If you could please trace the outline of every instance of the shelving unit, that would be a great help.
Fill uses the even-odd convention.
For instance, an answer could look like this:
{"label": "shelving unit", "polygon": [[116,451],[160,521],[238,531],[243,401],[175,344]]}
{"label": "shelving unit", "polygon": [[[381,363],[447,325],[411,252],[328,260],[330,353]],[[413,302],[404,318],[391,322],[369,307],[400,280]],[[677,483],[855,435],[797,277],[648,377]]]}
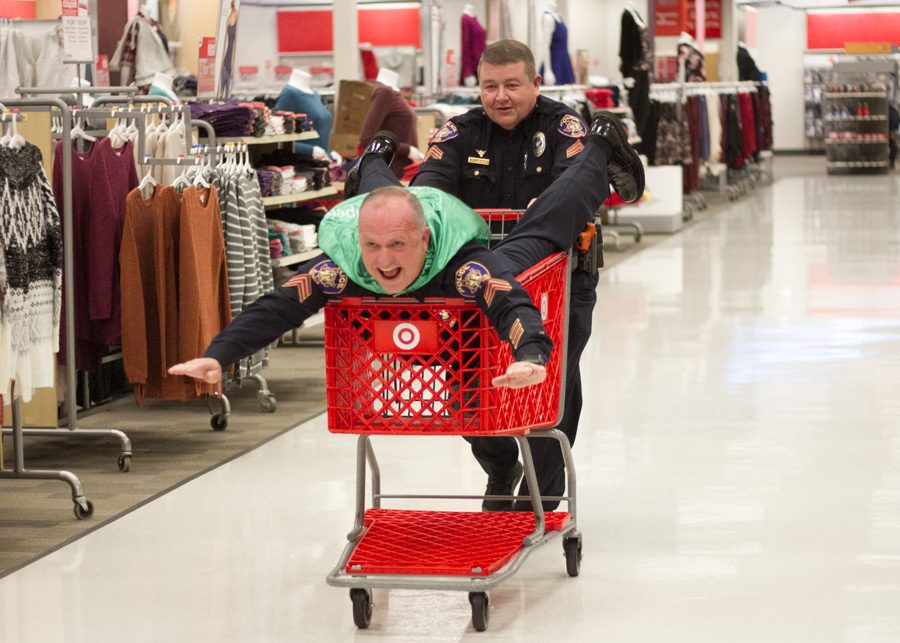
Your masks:
{"label": "shelving unit", "polygon": [[315,248],[309,251],[283,256],[272,260],[272,267],[286,267],[302,263],[316,256],[322,252],[319,248]]}
{"label": "shelving unit", "polygon": [[218,137],[217,143],[235,143],[251,145],[270,144],[308,140],[317,138],[319,134],[313,131],[290,134],[275,135],[258,137],[253,136],[235,137]]}
{"label": "shelving unit", "polygon": [[304,192],[292,194],[271,196],[263,198],[263,204],[267,209],[295,203],[323,198],[331,196],[335,196],[341,192],[342,187],[337,185],[333,185],[319,190],[309,190]]}
{"label": "shelving unit", "polygon": [[822,109],[825,126],[825,145],[828,174],[865,173],[886,173],[889,169],[889,151],[888,118],[889,101],[896,75],[896,63],[892,60],[879,61],[859,61],[851,63],[835,63],[835,72],[822,94]]}

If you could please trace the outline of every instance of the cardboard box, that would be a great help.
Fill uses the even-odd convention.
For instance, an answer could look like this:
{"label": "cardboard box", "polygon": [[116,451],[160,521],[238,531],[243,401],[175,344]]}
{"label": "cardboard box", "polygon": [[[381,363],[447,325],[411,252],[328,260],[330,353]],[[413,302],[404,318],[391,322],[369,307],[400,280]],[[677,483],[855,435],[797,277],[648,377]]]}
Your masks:
{"label": "cardboard box", "polygon": [[[57,396],[55,388],[43,388],[34,390],[31,401],[22,405],[22,413],[23,427],[56,427],[58,423]],[[4,398],[4,405],[2,416],[4,427],[12,427],[12,411],[8,398]]]}
{"label": "cardboard box", "polygon": [[345,133],[332,131],[329,140],[329,147],[345,158],[358,156],[360,138],[359,133]]}
{"label": "cardboard box", "polygon": [[348,133],[361,133],[371,101],[375,85],[364,81],[342,80],[339,85],[339,90],[335,115],[333,123],[333,131]]}

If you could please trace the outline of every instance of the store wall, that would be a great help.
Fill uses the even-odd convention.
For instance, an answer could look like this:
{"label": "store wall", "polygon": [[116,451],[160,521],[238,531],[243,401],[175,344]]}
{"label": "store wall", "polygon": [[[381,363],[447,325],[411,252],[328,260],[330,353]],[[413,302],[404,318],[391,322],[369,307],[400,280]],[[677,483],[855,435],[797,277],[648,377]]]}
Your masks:
{"label": "store wall", "polygon": [[[200,38],[206,36],[215,36],[220,2],[216,0],[182,0],[179,5],[178,16],[178,23],[180,38],[182,45],[178,54],[176,66],[180,69],[185,69],[191,74],[196,75],[198,70],[198,59]],[[257,36],[256,40],[261,43],[265,40],[274,38],[274,29],[271,34],[267,33],[264,37]],[[239,37],[237,46],[241,46]]]}
{"label": "store wall", "polygon": [[806,43],[806,12],[777,7],[759,9],[756,18],[756,36],[755,59],[760,70],[767,73],[772,97],[773,127],[774,134],[773,149],[782,151],[804,150],[806,146],[804,133],[803,60]]}

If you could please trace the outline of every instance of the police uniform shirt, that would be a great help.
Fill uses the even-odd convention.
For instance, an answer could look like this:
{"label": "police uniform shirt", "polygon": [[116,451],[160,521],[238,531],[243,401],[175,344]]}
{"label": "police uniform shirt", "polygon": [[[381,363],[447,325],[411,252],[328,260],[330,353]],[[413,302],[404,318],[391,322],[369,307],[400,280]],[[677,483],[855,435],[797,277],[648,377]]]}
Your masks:
{"label": "police uniform shirt", "polygon": [[[540,315],[527,293],[492,252],[478,242],[473,241],[464,245],[447,265],[422,287],[403,296],[422,300],[428,297],[450,297],[474,300],[495,327],[499,336],[511,344],[516,359],[545,364],[554,348],[552,342],[545,332]],[[224,368],[270,344],[284,333],[299,326],[322,308],[331,298],[348,297],[392,297],[388,295],[378,295],[349,280],[341,268],[324,253],[307,262],[280,288],[256,300],[235,318],[211,343],[204,356],[216,359]]]}
{"label": "police uniform shirt", "polygon": [[535,107],[526,119],[509,132],[490,120],[482,106],[451,119],[433,136],[418,174],[411,184],[439,188],[459,198],[472,208],[498,208],[523,209],[568,168],[583,149],[587,128],[575,111],[558,101],[539,96]]}

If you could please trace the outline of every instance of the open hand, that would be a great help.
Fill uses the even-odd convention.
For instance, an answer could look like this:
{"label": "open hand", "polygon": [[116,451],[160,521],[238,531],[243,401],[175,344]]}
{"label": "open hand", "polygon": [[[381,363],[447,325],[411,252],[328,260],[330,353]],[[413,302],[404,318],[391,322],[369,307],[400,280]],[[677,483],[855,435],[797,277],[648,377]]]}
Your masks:
{"label": "open hand", "polygon": [[492,378],[492,385],[498,387],[521,388],[540,383],[546,378],[547,372],[545,367],[541,365],[528,362],[513,362],[507,369],[505,374]]}
{"label": "open hand", "polygon": [[211,384],[219,382],[222,378],[222,370],[218,360],[211,358],[197,358],[187,362],[175,365],[168,369],[168,373],[174,375],[185,375]]}

